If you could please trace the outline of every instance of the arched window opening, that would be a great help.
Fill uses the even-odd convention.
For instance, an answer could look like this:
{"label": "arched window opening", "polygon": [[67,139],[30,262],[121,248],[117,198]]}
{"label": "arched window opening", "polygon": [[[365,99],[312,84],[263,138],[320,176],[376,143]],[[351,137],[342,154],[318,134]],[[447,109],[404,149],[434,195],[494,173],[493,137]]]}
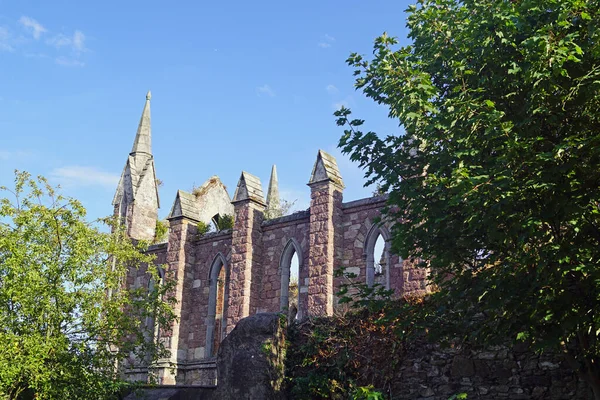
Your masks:
{"label": "arched window opening", "polygon": [[217,232],[220,230],[219,226],[220,218],[221,218],[219,214],[215,214],[211,219],[211,220],[209,223],[209,232]]}
{"label": "arched window opening", "polygon": [[209,305],[207,321],[206,348],[206,357],[215,357],[221,342],[225,336],[227,307],[229,272],[224,256],[219,253],[215,258],[211,266],[209,282],[210,283],[209,300]]}
{"label": "arched window opening", "polygon": [[379,285],[386,289],[389,289],[389,247],[387,231],[380,227],[374,226],[369,233],[367,237],[365,250],[366,260],[366,282],[368,286]]}
{"label": "arched window opening", "polygon": [[[159,325],[155,322],[155,315],[146,315],[145,324],[145,329],[144,333],[146,341],[151,342],[158,343],[159,337],[160,329]],[[148,296],[154,296],[159,289],[163,285],[165,274],[164,268],[157,268],[158,276],[158,281],[156,281],[151,275],[148,284]]]}
{"label": "arched window opening", "polygon": [[299,300],[299,262],[297,252],[296,254],[295,250],[291,260],[290,267],[290,277],[288,287],[288,310],[290,311],[289,315],[293,317],[292,320],[298,318]]}
{"label": "arched window opening", "polygon": [[214,355],[216,355],[222,338],[222,334],[224,322],[224,305],[225,283],[225,269],[221,267],[217,280],[216,299],[215,322],[214,329],[218,334],[214,335],[213,348]]}
{"label": "arched window opening", "polygon": [[286,312],[290,321],[300,319],[302,315],[300,308],[299,299],[300,287],[299,274],[301,267],[301,259],[300,247],[292,238],[285,247],[280,261],[281,281],[281,288],[280,307],[281,311]]}
{"label": "arched window opening", "polygon": [[385,274],[387,266],[387,263],[385,251],[385,241],[380,233],[376,240],[374,251],[374,283],[379,284],[385,287]]}

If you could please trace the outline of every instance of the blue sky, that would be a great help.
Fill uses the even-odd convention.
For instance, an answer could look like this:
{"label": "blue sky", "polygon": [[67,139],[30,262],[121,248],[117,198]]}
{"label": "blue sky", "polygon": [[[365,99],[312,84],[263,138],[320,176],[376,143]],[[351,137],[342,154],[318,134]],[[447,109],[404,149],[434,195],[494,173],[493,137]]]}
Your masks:
{"label": "blue sky", "polygon": [[406,43],[405,10],[411,1],[305,1],[207,2],[111,1],[0,1],[0,185],[12,186],[14,168],[49,177],[52,183],[61,185],[64,193],[82,200],[92,218],[109,215],[117,181],[132,145],[147,90],[152,90],[153,149],[158,177],[165,183],[160,190],[162,218],[168,214],[177,189],[190,190],[213,175],[219,175],[232,196],[242,169],[260,177],[265,191],[272,163],[277,165],[282,197],[295,202],[298,210],[309,205],[308,179],[319,148],[336,155],[346,186],[344,201],[370,196],[372,189],[363,188],[363,173],[335,148],[342,133],[331,114],[342,104],[351,108],[356,116],[367,120],[366,127],[383,135],[401,133],[396,121],[387,118],[386,111],[353,89],[352,69],[344,63],[350,52],[371,54],[373,39],[385,31]]}

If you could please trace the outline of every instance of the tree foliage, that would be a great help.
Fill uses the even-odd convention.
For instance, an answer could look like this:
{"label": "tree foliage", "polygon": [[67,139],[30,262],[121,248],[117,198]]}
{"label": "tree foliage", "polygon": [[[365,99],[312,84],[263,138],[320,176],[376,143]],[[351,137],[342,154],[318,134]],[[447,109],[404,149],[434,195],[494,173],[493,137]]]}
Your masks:
{"label": "tree foliage", "polygon": [[169,225],[168,221],[166,220],[159,220],[157,219],[156,223],[155,234],[154,238],[153,243],[157,244],[158,243],[163,243],[168,239]]}
{"label": "tree foliage", "polygon": [[409,9],[408,26],[413,44],[400,47],[395,39],[384,34],[375,41],[372,59],[353,53],[347,61],[355,69],[356,87],[376,102],[389,108],[389,116],[397,119],[406,132],[383,138],[372,132],[361,132],[362,120],[352,119],[349,109],[337,111],[338,123],[347,127],[339,145],[365,168],[370,183],[378,182],[390,193],[387,217],[394,219],[392,249],[405,257],[418,257],[426,261],[439,291],[435,294],[440,312],[431,316],[438,323],[455,321],[454,333],[489,343],[507,338],[528,340],[541,349],[562,349],[575,370],[592,385],[596,398],[600,398],[600,115],[600,22],[599,2],[590,0],[421,0]]}
{"label": "tree foliage", "polygon": [[[394,326],[379,324],[381,310],[374,312],[364,309],[341,316],[311,318],[290,326],[288,333],[288,346],[286,354],[287,391],[289,398],[298,399],[366,399],[381,400],[385,397],[380,391],[387,389],[395,379],[405,351],[405,342],[393,333]],[[395,358],[390,361],[390,354],[395,354]]]}
{"label": "tree foliage", "polygon": [[267,208],[264,213],[264,219],[269,220],[286,216],[294,212],[294,207],[296,200],[291,201],[286,199],[280,199],[276,207],[272,208]]}
{"label": "tree foliage", "polygon": [[[173,318],[168,281],[148,293],[147,286],[126,289],[124,284],[129,270],[152,265],[152,257],[143,253],[144,243],[132,244],[117,227],[111,235],[85,221],[86,211],[77,200],[62,197],[42,178],[34,180],[26,173],[17,173],[14,190],[1,187],[7,196],[0,199],[0,344],[0,398],[15,399],[69,399],[112,398],[124,385],[120,374],[125,366],[143,360],[149,362],[166,354],[163,346],[150,340],[156,327],[143,323],[152,318],[159,326],[166,327]],[[160,280],[155,268],[148,268],[149,279]]]}
{"label": "tree foliage", "polygon": [[235,220],[234,216],[229,214],[225,214],[219,218],[217,229],[220,231],[222,230],[233,229],[234,224]]}

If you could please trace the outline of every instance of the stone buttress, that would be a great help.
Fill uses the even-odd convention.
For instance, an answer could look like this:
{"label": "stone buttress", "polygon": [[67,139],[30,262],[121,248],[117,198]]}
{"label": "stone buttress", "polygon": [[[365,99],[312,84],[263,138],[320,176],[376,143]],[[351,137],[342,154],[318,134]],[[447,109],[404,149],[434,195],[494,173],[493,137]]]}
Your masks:
{"label": "stone buttress", "polygon": [[260,274],[256,273],[262,260],[262,242],[261,225],[263,221],[266,204],[264,198],[261,183],[258,177],[242,171],[232,202],[235,210],[235,220],[232,237],[232,250],[229,297],[228,302],[227,329],[228,333],[240,319],[250,315],[252,302],[257,298],[258,293],[252,293],[252,289],[259,285]]}
{"label": "stone buttress", "polygon": [[333,276],[336,257],[336,243],[339,247],[342,212],[342,198],[343,182],[335,159],[320,149],[308,184],[311,189],[310,222],[308,268],[308,315],[333,315],[334,305],[334,291]]}

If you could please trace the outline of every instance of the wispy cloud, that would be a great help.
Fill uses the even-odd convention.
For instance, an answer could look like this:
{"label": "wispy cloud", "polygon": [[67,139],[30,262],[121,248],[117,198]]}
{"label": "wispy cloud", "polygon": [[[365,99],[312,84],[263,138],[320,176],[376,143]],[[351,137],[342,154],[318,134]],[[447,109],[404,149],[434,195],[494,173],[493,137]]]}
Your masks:
{"label": "wispy cloud", "polygon": [[[69,67],[83,67],[85,64],[82,59],[84,53],[88,51],[86,44],[86,35],[80,30],[74,30],[72,34],[58,33],[52,32],[41,23],[32,17],[26,16],[21,16],[19,20],[12,24],[0,26],[0,51],[9,51],[22,50],[17,53],[27,58],[35,58],[40,59],[45,58],[52,59],[58,65]],[[26,31],[29,35],[21,33],[15,34],[20,29]],[[39,39],[44,35],[46,40],[40,41]],[[46,47],[41,49],[40,45]],[[31,36],[35,39],[31,41]]]}
{"label": "wispy cloud", "polygon": [[74,52],[82,52],[86,50],[85,43],[85,36],[82,31],[76,30],[71,37],[61,33],[49,39],[48,39],[47,43],[57,48],[67,47],[71,48]]}
{"label": "wispy cloud", "polygon": [[335,94],[339,92],[338,88],[332,84],[330,84],[325,87],[326,91],[330,94]]}
{"label": "wispy cloud", "polygon": [[86,64],[78,59],[61,56],[56,58],[55,61],[56,64],[68,67],[82,67]]}
{"label": "wispy cloud", "polygon": [[31,33],[34,39],[38,40],[43,33],[47,32],[46,28],[33,18],[25,16],[22,16],[19,20],[19,22],[25,29]]}
{"label": "wispy cloud", "polygon": [[351,96],[348,96],[348,97],[333,103],[332,106],[335,110],[339,110],[342,107],[349,108],[352,103],[353,100]]}
{"label": "wispy cloud", "polygon": [[0,26],[0,51],[13,51],[14,49],[12,45],[11,44],[11,36],[10,32],[7,27]]}
{"label": "wispy cloud", "polygon": [[58,48],[69,46],[70,46],[72,41],[71,37],[69,37],[61,33],[61,34],[56,35],[49,39],[47,41],[48,44]]}
{"label": "wispy cloud", "polygon": [[332,46],[336,39],[333,37],[327,34],[325,34],[320,42],[317,43],[318,46],[322,48],[328,48]]}
{"label": "wispy cloud", "polygon": [[94,186],[100,186],[105,188],[114,189],[118,183],[119,179],[119,176],[114,174],[102,171],[94,167],[76,166],[67,166],[54,169],[50,174],[51,177],[63,186],[83,186],[87,187]]}
{"label": "wispy cloud", "polygon": [[338,110],[343,107],[346,107],[347,109],[348,105],[349,105],[347,100],[341,100],[341,101],[333,103],[332,107],[336,110]]}
{"label": "wispy cloud", "polygon": [[32,153],[27,151],[23,151],[19,150],[15,151],[4,150],[0,150],[0,161],[21,161],[29,158],[32,157]]}
{"label": "wispy cloud", "polygon": [[80,59],[83,52],[87,51],[85,44],[86,37],[83,32],[75,29],[74,34],[70,36],[60,33],[47,40],[48,44],[60,50],[64,48],[71,50],[70,56],[61,55],[55,58],[55,63],[62,66],[69,67],[82,67],[86,64]]}
{"label": "wispy cloud", "polygon": [[73,36],[73,46],[75,50],[80,51],[84,51],[85,49],[85,43],[84,45],[85,40],[85,36],[81,31],[77,30],[76,30]]}
{"label": "wispy cloud", "polygon": [[23,53],[23,55],[28,58],[46,58],[49,56],[44,53],[38,52],[27,52]]}
{"label": "wispy cloud", "polygon": [[265,84],[265,85],[257,87],[256,90],[257,96],[266,95],[270,97],[275,97],[276,95],[273,89],[267,84]]}

